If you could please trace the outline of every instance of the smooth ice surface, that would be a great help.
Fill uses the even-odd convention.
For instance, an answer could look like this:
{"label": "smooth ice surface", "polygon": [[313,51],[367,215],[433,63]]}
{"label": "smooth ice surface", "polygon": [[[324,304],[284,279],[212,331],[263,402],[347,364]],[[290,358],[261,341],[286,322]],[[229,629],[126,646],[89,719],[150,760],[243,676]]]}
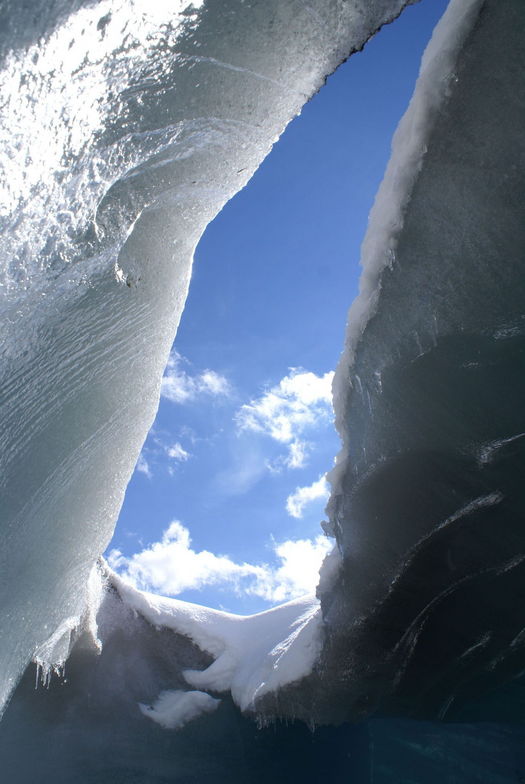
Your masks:
{"label": "smooth ice surface", "polygon": [[158,403],[160,380],[186,297],[193,251],[202,231],[229,197],[242,187],[292,117],[347,55],[360,48],[376,29],[400,13],[407,0],[332,0],[312,6],[296,0],[210,0],[206,3],[117,0],[20,3],[8,0],[0,10],[0,70],[2,165],[0,204],[0,310],[3,322],[0,389],[1,576],[0,639],[0,705],[4,704],[29,660],[65,629],[64,620],[81,617],[85,603],[87,582],[93,563],[109,542],[127,484]]}

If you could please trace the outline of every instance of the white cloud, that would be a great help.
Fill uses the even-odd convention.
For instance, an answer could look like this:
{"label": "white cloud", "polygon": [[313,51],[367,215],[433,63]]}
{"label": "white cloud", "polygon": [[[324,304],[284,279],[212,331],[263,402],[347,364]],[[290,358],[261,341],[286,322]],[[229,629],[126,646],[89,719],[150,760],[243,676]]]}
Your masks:
{"label": "white cloud", "polygon": [[202,395],[208,395],[216,397],[221,396],[225,397],[231,395],[231,386],[225,377],[212,370],[206,370],[193,376],[181,367],[186,361],[175,349],[170,356],[161,387],[161,395],[175,403],[183,403],[191,401]]}
{"label": "white cloud", "polygon": [[227,556],[216,555],[206,550],[198,551],[192,549],[189,531],[180,521],[173,521],[163,535],[161,540],[129,558],[117,550],[112,550],[108,557],[108,563],[126,579],[138,588],[175,596],[186,590],[198,590],[211,585],[232,591],[238,595],[245,594],[257,596],[271,603],[281,602],[314,591],[318,581],[318,572],[323,559],[332,546],[326,536],[320,535],[315,539],[293,540],[273,544],[273,549],[280,563],[276,568],[265,564],[237,563]]}
{"label": "white cloud", "polygon": [[298,518],[303,517],[304,507],[313,502],[320,499],[327,500],[329,495],[329,489],[327,481],[324,475],[308,486],[299,487],[287,498],[286,505],[287,512],[293,517]]}
{"label": "white cloud", "polygon": [[288,455],[284,463],[290,468],[300,468],[306,465],[309,446],[309,443],[304,441],[295,440],[290,443]]}
{"label": "white cloud", "polygon": [[181,442],[177,442],[171,446],[166,448],[166,453],[168,456],[170,458],[177,461],[184,462],[188,460],[191,454],[185,450],[180,443]]}
{"label": "white cloud", "polygon": [[201,391],[214,395],[220,395],[227,396],[230,392],[230,386],[227,379],[214,371],[206,370],[198,377],[198,384]]}
{"label": "white cloud", "polygon": [[258,594],[269,601],[285,601],[296,596],[314,592],[319,580],[319,572],[323,559],[333,547],[333,543],[325,535],[319,535],[313,540],[308,539],[300,540],[288,540],[275,546],[275,551],[282,563],[280,567],[272,573],[264,588],[264,591]]}
{"label": "white cloud", "polygon": [[144,474],[148,479],[152,479],[152,473],[149,465],[143,454],[141,453],[135,466],[135,470]]}
{"label": "white cloud", "polygon": [[318,426],[332,417],[331,386],[334,372],[328,372],[319,377],[315,373],[291,367],[290,373],[275,386],[265,391],[263,395],[242,406],[236,414],[236,420],[240,429],[265,434],[280,443],[287,445],[288,449],[287,457],[280,462],[290,468],[299,468],[305,466],[309,444],[302,437],[304,432]]}

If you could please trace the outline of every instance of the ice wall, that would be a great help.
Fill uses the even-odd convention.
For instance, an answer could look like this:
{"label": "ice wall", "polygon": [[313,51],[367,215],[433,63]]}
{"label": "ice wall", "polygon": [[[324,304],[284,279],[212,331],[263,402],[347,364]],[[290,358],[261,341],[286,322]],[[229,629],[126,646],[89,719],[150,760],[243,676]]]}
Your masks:
{"label": "ice wall", "polygon": [[525,549],[523,473],[525,437],[523,356],[525,348],[524,222],[525,186],[525,108],[524,57],[525,7],[517,0],[452,3],[426,53],[421,77],[409,110],[396,135],[392,160],[377,198],[364,247],[363,294],[351,311],[346,348],[334,382],[339,426],[344,446],[334,473],[329,518],[345,563],[334,585],[322,587],[322,605],[329,635],[321,671],[335,673],[339,684],[328,700],[359,716],[379,710],[448,719],[462,716],[466,704],[515,677],[523,667]]}
{"label": "ice wall", "polygon": [[0,9],[0,80],[2,160],[0,293],[3,324],[0,389],[0,587],[0,704],[4,704],[24,667],[50,636],[66,649],[71,628],[83,607],[89,570],[109,541],[129,476],[157,407],[160,378],[183,307],[190,275],[192,252],[203,229],[228,198],[245,183],[287,123],[341,61],[402,9],[407,0],[334,0],[309,4],[294,0],[216,0],[166,3],[159,0],[104,0],[68,3],[39,0],[28,4],[7,0]]}

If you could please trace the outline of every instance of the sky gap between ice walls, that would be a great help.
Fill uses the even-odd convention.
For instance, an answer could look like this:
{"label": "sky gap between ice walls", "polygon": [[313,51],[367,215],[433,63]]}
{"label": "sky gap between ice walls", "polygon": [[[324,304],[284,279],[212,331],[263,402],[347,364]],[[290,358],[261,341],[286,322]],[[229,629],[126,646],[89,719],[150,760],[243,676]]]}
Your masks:
{"label": "sky gap between ice walls", "polygon": [[112,0],[78,3],[66,14],[62,5],[40,0],[28,8],[15,2],[4,3],[0,38],[3,154],[0,292],[3,321],[0,442],[1,512],[0,704],[4,706],[26,664],[46,647],[46,639],[67,647],[71,630],[83,612],[90,568],[109,542],[127,484],[158,404],[160,380],[184,305],[194,249],[203,230],[225,202],[244,185],[291,118],[338,64],[406,6],[406,0],[336,0],[306,6],[296,0],[218,1],[194,4]]}

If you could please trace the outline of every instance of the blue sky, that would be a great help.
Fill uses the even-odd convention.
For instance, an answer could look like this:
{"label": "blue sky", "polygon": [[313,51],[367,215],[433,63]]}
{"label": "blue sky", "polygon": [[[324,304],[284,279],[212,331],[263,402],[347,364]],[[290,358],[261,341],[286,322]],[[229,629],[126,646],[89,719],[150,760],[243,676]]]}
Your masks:
{"label": "blue sky", "polygon": [[110,563],[141,587],[234,612],[253,613],[315,586],[315,567],[328,545],[320,528],[326,496],[323,474],[330,469],[340,444],[333,426],[330,399],[330,379],[342,349],[347,311],[357,292],[360,246],[366,230],[367,217],[388,160],[392,135],[410,99],[424,48],[447,0],[425,0],[408,8],[397,22],[383,29],[367,46],[339,69],[287,129],[245,189],[234,197],[207,229],[197,249],[189,297],[166,373],[159,411],[130,484],[111,546]]}

